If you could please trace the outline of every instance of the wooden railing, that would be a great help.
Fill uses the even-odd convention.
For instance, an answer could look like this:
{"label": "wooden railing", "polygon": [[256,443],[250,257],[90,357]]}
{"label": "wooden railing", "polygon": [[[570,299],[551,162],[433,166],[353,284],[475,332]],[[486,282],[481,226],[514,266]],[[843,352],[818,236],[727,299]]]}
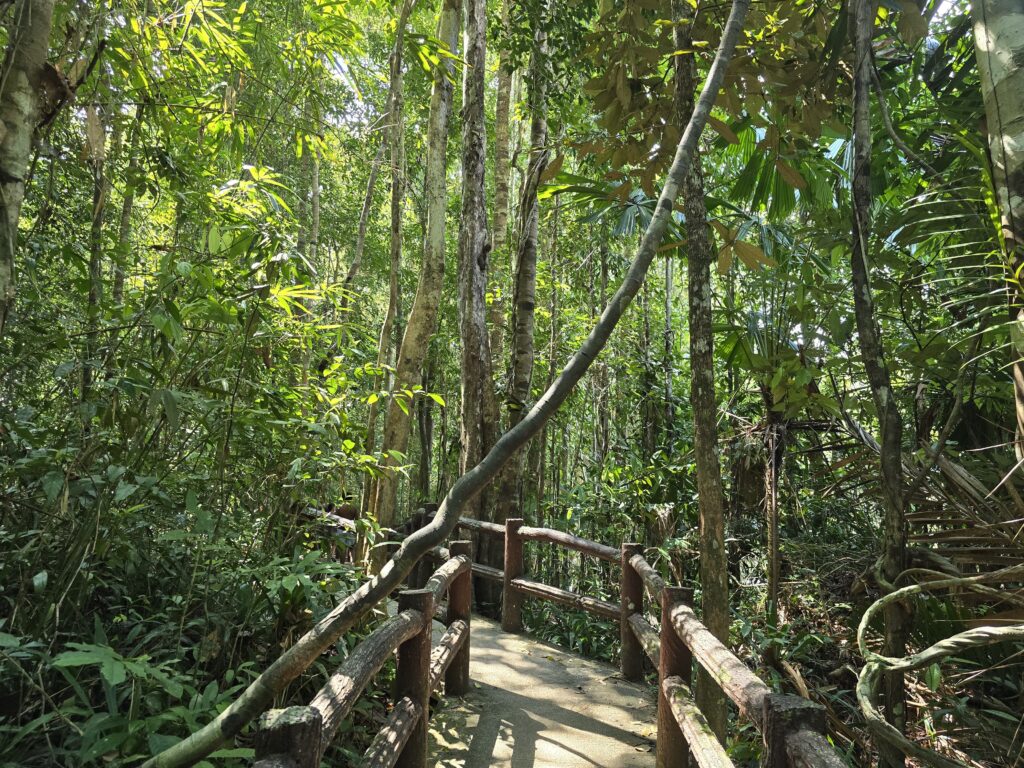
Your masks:
{"label": "wooden railing", "polygon": [[[658,709],[657,768],[684,768],[690,765],[690,757],[700,768],[725,768],[734,766],[690,694],[695,661],[739,709],[740,716],[753,723],[764,739],[764,765],[770,768],[842,768],[845,764],[825,737],[825,708],[799,696],[776,694],[699,621],[689,604],[692,596],[687,589],[667,585],[643,556],[641,544],[623,544],[621,552],[621,667],[624,678],[642,680],[642,654],[646,654],[658,669]],[[660,629],[656,629],[645,617],[643,606],[645,590],[660,607]]]}
{"label": "wooden railing", "polygon": [[[657,768],[687,768],[691,763],[704,768],[726,768],[734,765],[691,696],[694,662],[706,671],[738,709],[741,717],[755,725],[764,741],[764,765],[770,768],[842,768],[845,764],[825,737],[825,708],[799,696],[775,693],[701,623],[691,608],[692,595],[688,589],[668,585],[643,556],[643,545],[624,543],[620,550],[553,529],[524,526],[522,518],[509,519],[504,526],[463,517],[457,525],[463,530],[489,536],[504,536],[504,570],[473,563],[473,574],[503,582],[502,629],[511,632],[523,631],[522,610],[524,599],[542,599],[568,605],[617,622],[620,626],[622,675],[629,680],[642,681],[645,655],[658,671],[658,707]],[[619,605],[558,588],[530,579],[525,573],[523,547],[525,541],[547,542],[621,565]],[[660,607],[660,628],[652,625],[644,613],[644,592]],[[449,552],[439,547],[434,555],[446,557]],[[418,524],[428,521],[425,514]]]}
{"label": "wooden railing", "polygon": [[[448,548],[446,561],[426,581],[422,589],[411,589],[398,593],[398,612],[361,641],[308,705],[268,711],[262,716],[255,740],[256,768],[316,768],[342,722],[348,716],[361,693],[392,654],[397,652],[393,707],[384,725],[372,741],[361,764],[374,768],[425,768],[427,763],[429,696],[443,681],[448,695],[463,695],[469,688],[469,647],[471,596],[471,543],[457,540]],[[444,613],[447,628],[432,651],[432,621],[446,595],[448,608]]]}

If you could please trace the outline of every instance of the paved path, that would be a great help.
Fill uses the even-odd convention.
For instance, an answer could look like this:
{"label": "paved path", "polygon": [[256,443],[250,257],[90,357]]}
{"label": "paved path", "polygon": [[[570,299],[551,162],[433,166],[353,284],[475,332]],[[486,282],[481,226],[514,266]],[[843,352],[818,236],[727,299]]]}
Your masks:
{"label": "paved path", "polygon": [[437,768],[648,768],[653,765],[656,710],[652,689],[624,681],[614,667],[584,659],[528,637],[502,633],[498,624],[474,615],[472,622],[471,676],[474,690],[463,699],[447,699],[432,713],[431,726],[433,765]]}

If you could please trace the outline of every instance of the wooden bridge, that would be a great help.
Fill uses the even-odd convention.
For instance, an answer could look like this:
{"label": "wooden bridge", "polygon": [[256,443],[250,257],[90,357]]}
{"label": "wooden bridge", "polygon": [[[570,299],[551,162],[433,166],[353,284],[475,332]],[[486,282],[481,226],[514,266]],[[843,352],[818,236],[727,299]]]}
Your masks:
{"label": "wooden bridge", "polygon": [[[689,590],[667,584],[645,559],[641,545],[628,543],[617,549],[551,529],[524,526],[522,519],[511,519],[503,526],[463,517],[459,527],[480,536],[504,537],[503,570],[472,562],[470,541],[456,541],[431,553],[442,564],[430,574],[431,563],[421,562],[408,580],[419,587],[399,592],[396,613],[361,641],[308,705],[267,712],[261,719],[255,742],[257,768],[316,768],[360,694],[393,653],[397,658],[392,710],[361,761],[367,768],[425,768],[429,765],[482,767],[504,765],[520,768],[571,766],[686,768],[727,768],[734,765],[690,695],[696,665],[705,670],[737,708],[740,718],[753,724],[764,740],[763,765],[773,768],[840,768],[846,765],[826,739],[824,708],[800,697],[775,693],[701,624],[690,606]],[[555,601],[619,623],[621,639],[620,670],[581,660],[574,665],[570,654],[523,639],[522,606],[527,598]],[[617,564],[620,569],[620,604],[542,584],[525,574],[523,544],[528,541],[544,542]],[[501,625],[471,618],[472,575],[503,583]],[[430,734],[430,696],[442,686],[447,697],[469,696],[453,733],[435,733],[433,755]],[[585,697],[577,706],[560,705],[556,690],[571,686]],[[645,656],[658,671],[657,687],[643,685]],[[657,721],[652,755],[645,739],[643,718]],[[644,595],[660,609],[659,627],[647,619]],[[432,638],[435,615],[441,618],[446,630]],[[527,662],[534,653],[551,664]],[[614,677],[623,683],[600,686]],[[657,691],[657,706],[647,705]]]}

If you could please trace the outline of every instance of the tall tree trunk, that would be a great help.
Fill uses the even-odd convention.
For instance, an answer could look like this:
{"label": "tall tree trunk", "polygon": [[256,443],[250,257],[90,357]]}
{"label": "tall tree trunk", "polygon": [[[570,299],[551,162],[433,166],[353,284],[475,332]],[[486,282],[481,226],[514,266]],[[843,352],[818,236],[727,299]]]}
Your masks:
{"label": "tall tree trunk", "polygon": [[[700,573],[703,621],[712,633],[723,642],[728,643],[729,627],[728,564],[725,546],[724,523],[725,503],[718,449],[717,406],[714,381],[713,292],[711,271],[714,255],[709,238],[703,180],[699,152],[695,152],[692,164],[682,189],[689,266],[688,277],[691,371],[691,403],[694,425],[694,449],[700,520]],[[675,104],[678,125],[686,124],[693,114],[696,67],[693,53],[675,56]],[[713,678],[701,671],[697,681],[697,701],[719,739],[724,740],[727,722],[726,701]],[[692,51],[690,35],[692,20],[686,5],[678,0],[674,0],[673,7],[676,20],[674,45],[677,50]]]}
{"label": "tall tree trunk", "polygon": [[103,225],[109,186],[105,168],[105,127],[98,107],[91,105],[86,109],[86,128],[89,163],[93,177],[93,191],[89,246],[89,285],[87,303],[86,329],[82,367],[80,400],[83,406],[83,431],[88,432],[91,419],[87,404],[91,397],[92,384],[95,377],[99,353],[98,343],[100,332],[99,328],[103,287]]}
{"label": "tall tree trunk", "polygon": [[[424,188],[427,210],[427,225],[417,291],[409,314],[396,365],[394,397],[389,401],[382,444],[385,468],[378,481],[374,513],[380,526],[391,526],[396,520],[398,465],[394,452],[404,455],[407,451],[411,424],[411,404],[403,393],[419,383],[429,342],[436,329],[437,313],[443,287],[445,252],[446,181],[446,159],[449,121],[453,89],[450,76],[455,69],[449,58],[435,69],[427,137],[426,174]],[[461,0],[443,0],[437,38],[453,52],[457,50],[461,11]]]}
{"label": "tall tree trunk", "polygon": [[[361,265],[364,252],[369,220],[372,209],[373,197],[380,169],[387,150],[387,142],[382,141],[371,165],[364,198],[359,217],[356,242],[352,259],[342,284],[343,292],[341,298],[341,302],[343,309],[350,304],[350,292]],[[393,80],[391,88],[392,94],[396,88],[401,88]],[[393,104],[394,99],[389,97],[389,104]],[[395,136],[393,127],[390,135]],[[391,114],[391,120],[397,115]],[[396,75],[392,68],[392,76]],[[398,73],[399,81],[402,75]],[[402,210],[399,205],[399,215]],[[392,219],[392,225],[396,224]]]}
{"label": "tall tree trunk", "polygon": [[[403,57],[405,29],[416,0],[405,0],[400,11],[391,58],[388,119],[391,169],[389,300],[378,341],[377,368],[380,372],[388,362],[395,320],[398,313],[402,248],[402,224],[406,183],[404,141]],[[365,479],[360,507],[362,517],[375,516],[377,480],[368,474]],[[371,455],[375,449],[379,406],[376,400],[369,405],[365,452]],[[374,374],[375,390],[381,389],[383,374]],[[367,199],[373,194],[368,182]],[[369,211],[364,197],[364,210]],[[353,266],[357,269],[358,265],[354,259]]]}
{"label": "tall tree trunk", "polygon": [[1013,376],[1016,408],[1016,452],[1019,459],[1024,458],[1024,292],[1019,277],[1024,266],[1024,8],[1020,0],[976,0],[972,5],[976,51],[986,112],[993,183],[1000,212],[1006,261],[1011,278],[1010,297],[1011,331],[1014,344]]}
{"label": "tall tree trunk", "polygon": [[765,428],[765,449],[766,447],[764,502],[768,564],[767,572],[768,582],[767,616],[770,623],[775,626],[779,621],[785,621],[785,616],[779,605],[780,565],[779,526],[779,483],[784,463],[787,434],[787,422],[781,418],[781,414],[773,409],[769,390],[764,400],[767,406],[767,416]]}
{"label": "tall tree trunk", "polygon": [[[856,322],[861,353],[875,405],[881,431],[880,458],[884,511],[881,574],[890,587],[905,567],[905,534],[902,462],[902,419],[895,400],[875,310],[869,275],[871,186],[870,167],[872,150],[870,117],[871,55],[875,10],[872,0],[854,0],[850,9],[855,46],[853,143],[854,153],[852,187],[853,209],[851,266]],[[904,656],[907,631],[907,616],[898,601],[885,609],[884,654],[891,657]],[[905,695],[903,674],[890,672],[886,677],[884,688],[885,715],[888,721],[902,733],[905,729]],[[906,763],[902,752],[882,743],[879,747],[882,768],[901,767]]]}
{"label": "tall tree trunk", "polygon": [[432,522],[406,538],[384,567],[345,598],[277,659],[211,722],[144,763],[141,768],[183,768],[207,756],[265,710],[283,690],[387,595],[396,589],[420,558],[455,531],[465,504],[495,480],[502,468],[537,434],[569,396],[603,349],[643,282],[667,230],[678,191],[688,175],[692,158],[722,83],[749,7],[749,0],[734,0],[719,48],[692,116],[686,127],[642,243],[605,312],[553,382],[518,425],[504,433],[484,458],[450,487]]}
{"label": "tall tree trunk", "polygon": [[136,108],[129,139],[125,186],[120,213],[111,300],[116,308],[122,304],[126,270],[130,261],[131,247],[131,226],[137,187],[135,183],[140,171],[140,147],[143,122],[146,105],[140,102]]}
{"label": "tall tree trunk", "polygon": [[[462,135],[462,221],[459,233],[459,334],[462,341],[461,367],[462,379],[460,432],[462,437],[462,450],[459,460],[459,472],[464,473],[482,459],[498,437],[500,418],[490,363],[490,346],[487,336],[487,260],[491,245],[488,236],[485,189],[486,131],[483,120],[484,78],[486,63],[486,0],[466,0],[465,68],[463,82]],[[492,605],[497,602],[500,588],[492,582],[477,579],[476,592],[480,604]],[[480,518],[488,507],[483,493],[469,502],[464,514]],[[483,562],[493,564],[496,553],[481,546],[477,548]],[[493,537],[481,537],[480,545],[489,545]]]}
{"label": "tall tree trunk", "polygon": [[[535,33],[534,48],[529,71],[528,98],[531,117],[531,141],[530,158],[520,200],[520,219],[513,304],[513,348],[507,400],[507,419],[509,430],[521,421],[529,403],[535,354],[534,337],[537,259],[540,212],[538,193],[540,178],[547,166],[549,155],[547,145],[548,137],[546,93],[546,77],[547,37],[543,22],[539,22]],[[495,510],[495,523],[506,520],[520,500],[523,468],[522,457],[517,457],[506,469],[500,482]]]}
{"label": "tall tree trunk", "polygon": [[[509,187],[511,167],[509,150],[510,140],[509,122],[511,95],[512,74],[509,70],[509,57],[505,45],[499,50],[495,115],[495,195],[491,253],[492,275],[491,280],[493,297],[489,310],[489,319],[491,328],[490,345],[492,367],[504,364],[504,346],[506,330],[506,321],[504,292],[507,282],[506,276],[509,260],[508,247]],[[507,29],[509,20],[509,0],[501,0],[501,21],[503,29]]]}
{"label": "tall tree trunk", "polygon": [[670,255],[666,254],[664,272],[665,293],[664,306],[664,330],[663,334],[664,354],[663,364],[665,377],[664,386],[664,439],[666,448],[671,449],[674,442],[675,428],[675,412],[673,392],[674,352],[673,315],[673,260]]}
{"label": "tall tree trunk", "polygon": [[0,248],[0,339],[3,335],[7,318],[15,296],[15,261],[18,245],[19,222],[36,126],[44,119],[50,118],[67,93],[65,80],[47,60],[54,0],[18,0],[10,13],[7,26],[8,44],[0,75],[0,124],[4,128],[0,141]]}
{"label": "tall tree trunk", "polygon": [[[458,254],[458,285],[461,356],[460,472],[465,472],[479,461],[494,442],[498,418],[491,373],[486,304],[487,272],[490,243],[488,235],[485,184],[485,163],[486,159],[484,114],[486,51],[486,0],[467,0],[464,45],[465,66],[463,83],[462,132],[462,204]],[[486,504],[482,495],[472,500],[465,513],[472,517],[479,517]]]}

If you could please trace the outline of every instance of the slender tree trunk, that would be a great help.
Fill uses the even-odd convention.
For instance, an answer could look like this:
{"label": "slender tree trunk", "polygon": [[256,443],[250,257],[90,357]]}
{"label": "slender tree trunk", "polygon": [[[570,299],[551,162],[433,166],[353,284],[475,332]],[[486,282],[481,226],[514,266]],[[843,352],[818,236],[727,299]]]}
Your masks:
{"label": "slender tree trunk", "polygon": [[[418,404],[418,430],[420,441],[420,457],[417,488],[419,497],[417,502],[422,503],[435,500],[431,497],[430,481],[432,472],[433,430],[433,408],[434,402],[429,398],[421,398]],[[425,391],[433,391],[436,362],[436,354],[432,351],[429,356],[423,379],[423,386]]]}
{"label": "slender tree trunk", "polygon": [[[379,173],[387,147],[387,142],[382,142],[372,162],[358,224],[357,237],[352,260],[342,284],[343,292],[341,298],[341,302],[343,309],[351,303],[349,294],[360,269],[364,252],[369,220],[372,209],[373,197]],[[392,93],[401,86],[396,84],[402,77],[398,72],[398,80],[392,81]],[[389,119],[395,119],[396,115],[392,113]],[[389,97],[389,102],[393,103],[394,99]],[[399,215],[402,208],[399,204]]]}
{"label": "slender tree trunk", "polygon": [[[402,224],[406,181],[405,177],[403,67],[404,33],[416,0],[405,0],[400,12],[390,66],[390,85],[388,117],[391,170],[391,204],[389,298],[378,341],[377,368],[381,372],[388,361],[395,321],[398,314],[402,249]],[[366,475],[360,507],[362,517],[374,517],[377,487],[376,478]],[[379,406],[376,400],[369,405],[365,452],[371,454],[375,451]],[[384,377],[379,373],[374,376],[375,390],[380,390]],[[369,182],[363,209],[368,215],[367,199],[373,195]],[[359,269],[355,258],[352,266]],[[354,281],[354,276],[351,266],[349,272]]]}
{"label": "slender tree trunk", "polygon": [[0,75],[0,123],[4,129],[0,142],[0,252],[0,339],[3,335],[7,318],[15,296],[15,259],[18,247],[19,222],[36,127],[41,120],[52,116],[47,111],[57,109],[59,100],[66,96],[66,86],[61,76],[47,60],[54,0],[18,0],[10,13],[7,26],[8,44]]}
{"label": "slender tree trunk", "polygon": [[[725,503],[718,449],[717,406],[714,380],[713,291],[711,271],[714,255],[708,233],[707,216],[699,152],[695,152],[691,168],[682,189],[689,263],[688,280],[691,368],[691,403],[694,425],[694,449],[700,520],[700,572],[703,620],[711,632],[726,644],[729,639],[728,561],[725,546],[724,523]],[[696,83],[696,67],[693,53],[675,56],[675,99],[677,122],[681,125],[690,121],[694,108],[693,96]],[[726,701],[710,675],[700,672],[697,683],[697,701],[719,739],[724,740],[727,722]],[[675,46],[677,50],[693,50],[690,35],[692,20],[684,3],[674,0],[675,28]]]}
{"label": "slender tree trunk", "polygon": [[[446,186],[446,159],[449,121],[453,90],[450,77],[455,68],[449,59],[436,68],[428,123],[425,190],[427,210],[427,226],[417,291],[409,314],[396,365],[394,395],[389,403],[382,444],[385,468],[378,481],[375,512],[378,523],[383,526],[392,526],[396,520],[398,465],[395,454],[406,454],[410,433],[412,404],[404,392],[419,383],[429,342],[436,329],[437,313],[443,287],[445,247]],[[461,4],[460,0],[443,0],[438,38],[454,52],[458,47]]]}
{"label": "slender tree trunk", "polygon": [[[100,318],[103,289],[103,224],[109,185],[105,170],[105,128],[98,108],[92,105],[87,108],[87,140],[90,157],[89,163],[93,177],[93,193],[89,245],[89,287],[87,301],[86,329],[81,381],[81,404],[86,406],[91,397],[99,353]],[[91,419],[87,408],[83,408],[83,428],[87,433]]]}
{"label": "slender tree trunk", "polygon": [[1024,263],[1024,8],[1020,0],[976,0],[972,5],[976,51],[986,112],[993,183],[1001,216],[1003,238],[1010,281],[1011,334],[1014,342],[1013,376],[1016,408],[1016,452],[1019,459],[1024,458],[1024,337],[1020,330],[1024,315],[1024,291],[1020,277]]}
{"label": "slender tree trunk", "polygon": [[[487,335],[487,261],[490,249],[488,233],[485,189],[486,129],[484,123],[484,80],[486,64],[486,0],[466,0],[465,68],[463,82],[462,135],[462,221],[459,233],[459,329],[462,342],[461,367],[462,378],[461,419],[462,451],[459,462],[459,471],[464,473],[479,462],[497,439],[501,421],[490,363],[490,347]],[[497,604],[501,587],[485,580],[477,580],[476,597],[483,606]],[[477,550],[483,563],[494,564],[498,557],[494,537],[482,537]],[[481,494],[471,501],[465,512],[472,517],[485,517],[488,510],[485,495]]]}
{"label": "slender tree trunk", "polygon": [[[486,159],[484,114],[486,51],[486,0],[467,0],[464,45],[465,66],[463,84],[462,131],[462,170],[463,174],[461,219],[458,254],[459,318],[461,346],[461,439],[460,472],[465,472],[479,461],[494,442],[498,418],[491,373],[486,300],[487,272],[490,243],[488,234],[485,186],[485,164]],[[482,495],[472,500],[465,512],[476,518],[486,506]]]}
{"label": "slender tree trunk", "polygon": [[780,563],[779,528],[779,483],[784,463],[787,434],[787,424],[777,411],[771,409],[770,392],[765,401],[768,407],[765,431],[765,443],[767,458],[765,465],[765,492],[764,501],[768,564],[768,588],[767,611],[768,621],[775,626],[780,621],[786,621],[779,604]]}
{"label": "slender tree trunk", "polygon": [[[547,37],[542,24],[538,22],[529,74],[528,97],[531,116],[531,144],[530,159],[520,198],[520,227],[518,240],[514,294],[513,344],[507,403],[507,422],[511,430],[522,418],[529,403],[535,354],[534,337],[537,257],[539,233],[540,207],[538,197],[540,178],[548,164],[548,131],[546,109],[546,77]],[[521,496],[523,464],[521,456],[509,464],[500,482],[494,521],[501,522],[508,518]]]}
{"label": "slender tree trunk", "polygon": [[[495,192],[491,255],[492,275],[492,301],[489,308],[489,319],[491,328],[490,345],[492,368],[503,364],[506,327],[505,301],[504,294],[507,281],[507,272],[509,260],[508,245],[509,187],[511,168],[509,150],[510,140],[509,121],[511,94],[512,74],[509,70],[509,57],[506,48],[499,49],[495,117]],[[509,20],[509,0],[501,0],[501,20],[503,28],[507,28]]]}
{"label": "slender tree trunk", "polygon": [[[870,168],[872,150],[870,116],[871,54],[875,9],[872,0],[854,0],[850,11],[856,51],[854,78],[854,159],[852,185],[853,211],[851,268],[853,281],[854,304],[860,349],[875,404],[881,430],[880,449],[881,480],[884,499],[883,546],[881,572],[889,588],[904,569],[906,540],[904,512],[902,461],[902,419],[895,400],[875,310],[869,276],[871,187]],[[884,655],[901,658],[905,652],[908,618],[898,601],[885,610]],[[887,721],[902,732],[906,729],[904,674],[890,672],[886,677],[883,694]],[[878,746],[883,768],[905,765],[903,753],[883,743]]]}
{"label": "slender tree trunk", "polygon": [[120,214],[111,299],[115,307],[122,305],[126,270],[131,260],[131,226],[137,187],[135,182],[140,172],[140,143],[145,110],[145,104],[140,103],[136,108],[129,139],[128,162],[125,174],[125,187]]}
{"label": "slender tree trunk", "polygon": [[665,380],[664,385],[664,431],[665,447],[670,449],[674,441],[675,427],[674,423],[675,417],[673,390],[674,351],[673,316],[673,260],[670,255],[666,254],[664,272],[665,291],[664,308],[664,331],[663,335],[664,349],[664,358],[663,363]]}
{"label": "slender tree trunk", "polygon": [[692,116],[684,131],[645,236],[623,280],[604,313],[548,389],[515,428],[505,432],[479,464],[451,485],[432,522],[405,539],[380,572],[363,583],[264,670],[244,691],[211,722],[144,763],[142,768],[183,768],[207,756],[266,709],[277,696],[358,621],[399,585],[420,558],[454,532],[465,504],[496,478],[503,467],[534,437],[569,396],[602,350],[641,286],[667,230],[677,194],[688,175],[692,158],[723,80],[749,7],[749,0],[734,0],[719,48]]}

